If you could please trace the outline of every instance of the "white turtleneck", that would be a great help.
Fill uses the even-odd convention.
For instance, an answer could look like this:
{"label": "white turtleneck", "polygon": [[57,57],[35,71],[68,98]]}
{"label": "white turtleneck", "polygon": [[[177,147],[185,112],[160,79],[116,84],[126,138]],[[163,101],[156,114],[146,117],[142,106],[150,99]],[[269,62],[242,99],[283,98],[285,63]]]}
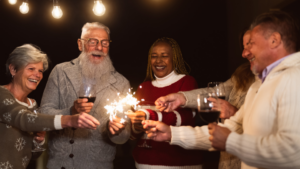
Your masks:
{"label": "white turtleneck", "polygon": [[170,74],[162,78],[158,78],[154,73],[154,75],[156,79],[152,81],[152,85],[159,88],[165,87],[170,85],[176,82],[185,76],[184,74],[178,74],[174,71],[173,70]]}

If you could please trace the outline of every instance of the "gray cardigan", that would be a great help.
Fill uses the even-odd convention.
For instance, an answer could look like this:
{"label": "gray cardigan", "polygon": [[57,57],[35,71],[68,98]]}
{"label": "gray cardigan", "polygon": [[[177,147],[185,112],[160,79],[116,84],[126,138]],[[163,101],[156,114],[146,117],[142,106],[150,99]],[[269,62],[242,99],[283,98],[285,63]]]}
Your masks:
{"label": "gray cardigan", "polygon": [[[101,84],[97,84],[96,99],[93,108],[89,114],[98,119],[101,124],[96,130],[82,129],[77,129],[75,130],[68,128],[58,131],[51,131],[49,134],[49,157],[47,167],[50,169],[57,169],[63,167],[67,169],[71,168],[82,169],[90,168],[97,169],[106,169],[113,168],[113,160],[115,156],[116,150],[115,144],[122,144],[126,142],[130,135],[130,122],[127,118],[128,123],[123,131],[119,135],[111,136],[107,130],[107,124],[109,117],[106,113],[105,105],[109,104],[108,99],[112,101],[118,98],[117,93],[124,94],[124,96],[130,87],[128,80],[113,69],[105,74],[101,78]],[[73,61],[62,63],[55,66],[50,75],[45,89],[43,95],[41,103],[41,112],[43,113],[55,115],[70,115],[71,109],[75,100],[79,97],[78,93],[82,80],[78,58],[73,60]],[[118,116],[123,116],[123,114],[119,114]]]}

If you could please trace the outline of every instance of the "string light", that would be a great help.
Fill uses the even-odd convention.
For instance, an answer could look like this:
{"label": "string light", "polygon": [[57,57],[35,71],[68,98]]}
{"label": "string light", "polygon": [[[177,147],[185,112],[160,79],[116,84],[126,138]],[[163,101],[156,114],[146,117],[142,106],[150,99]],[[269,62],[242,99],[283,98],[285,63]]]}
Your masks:
{"label": "string light", "polygon": [[101,0],[95,0],[94,3],[93,11],[95,15],[100,16],[102,16],[105,12],[106,11],[105,7],[102,2]]}
{"label": "string light", "polygon": [[29,10],[29,8],[27,0],[25,1],[24,1],[20,7],[19,8],[19,9],[22,14],[27,14]]}
{"label": "string light", "polygon": [[58,0],[53,0],[53,5],[52,16],[57,19],[58,19],[62,17],[63,13],[58,3]]}
{"label": "string light", "polygon": [[9,0],[9,3],[12,5],[16,4],[17,0]]}

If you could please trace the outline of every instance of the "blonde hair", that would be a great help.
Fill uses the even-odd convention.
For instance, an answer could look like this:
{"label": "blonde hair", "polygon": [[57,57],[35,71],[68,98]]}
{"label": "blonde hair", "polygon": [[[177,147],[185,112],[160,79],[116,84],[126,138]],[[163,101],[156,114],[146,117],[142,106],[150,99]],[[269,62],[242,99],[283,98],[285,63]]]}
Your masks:
{"label": "blonde hair", "polygon": [[153,48],[159,42],[165,42],[169,44],[171,46],[172,50],[173,58],[172,56],[173,66],[173,70],[174,70],[179,74],[183,74],[188,75],[188,70],[187,72],[186,65],[190,71],[190,68],[188,64],[184,61],[180,48],[178,44],[175,40],[171,38],[164,37],[156,40],[152,45],[149,51],[148,56],[148,60],[146,77],[144,81],[150,81],[155,80],[152,69],[151,64],[151,56]]}

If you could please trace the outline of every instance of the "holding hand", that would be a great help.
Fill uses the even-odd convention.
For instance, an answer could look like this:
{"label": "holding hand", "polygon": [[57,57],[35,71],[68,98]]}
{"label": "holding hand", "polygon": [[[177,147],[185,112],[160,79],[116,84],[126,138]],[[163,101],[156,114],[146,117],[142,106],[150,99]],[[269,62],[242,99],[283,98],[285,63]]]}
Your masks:
{"label": "holding hand", "polygon": [[[218,99],[219,104],[213,104],[214,107],[212,108],[215,109],[220,110],[220,118],[227,119],[228,119],[235,114],[238,110],[237,108],[232,105],[227,101],[222,99]],[[217,101],[213,98],[209,98],[208,100],[214,103]]]}
{"label": "holding hand", "polygon": [[162,142],[163,141],[170,141],[171,139],[171,130],[170,126],[165,124],[165,123],[157,121],[147,120],[142,122],[143,126],[146,131],[147,135],[147,137],[153,140]]}
{"label": "holding hand", "polygon": [[121,118],[120,118],[116,116],[115,116],[112,121],[109,121],[108,127],[111,134],[113,135],[117,135],[125,128],[126,124],[126,121],[125,123],[121,123]]}
{"label": "holding hand", "polygon": [[100,123],[99,121],[92,116],[88,114],[81,112],[83,113],[81,113],[74,115],[71,116],[69,115],[62,116],[61,120],[61,124],[63,128],[69,127],[80,128],[84,128],[91,129],[95,130]]}
{"label": "holding hand", "polygon": [[160,110],[161,111],[169,112],[173,111],[180,106],[181,106],[185,105],[186,101],[186,100],[185,96],[181,93],[173,93],[166,96],[158,98],[155,102],[156,108]]}
{"label": "holding hand", "polygon": [[93,106],[93,103],[92,102],[88,102],[88,99],[84,98],[85,99],[78,99],[74,101],[74,104],[72,108],[72,114],[87,113],[89,113],[91,110]]}
{"label": "holding hand", "polygon": [[219,150],[224,151],[226,151],[226,142],[228,137],[231,132],[229,129],[220,126],[215,123],[210,123],[208,126],[210,136],[209,139],[212,143],[212,147]]}
{"label": "holding hand", "polygon": [[36,136],[34,138],[37,143],[40,143],[44,141],[46,133],[46,131],[43,131],[35,133]]}
{"label": "holding hand", "polygon": [[141,124],[142,121],[146,119],[146,115],[143,111],[139,111],[133,112],[130,110],[131,111],[127,111],[125,114],[130,118],[132,124]]}

